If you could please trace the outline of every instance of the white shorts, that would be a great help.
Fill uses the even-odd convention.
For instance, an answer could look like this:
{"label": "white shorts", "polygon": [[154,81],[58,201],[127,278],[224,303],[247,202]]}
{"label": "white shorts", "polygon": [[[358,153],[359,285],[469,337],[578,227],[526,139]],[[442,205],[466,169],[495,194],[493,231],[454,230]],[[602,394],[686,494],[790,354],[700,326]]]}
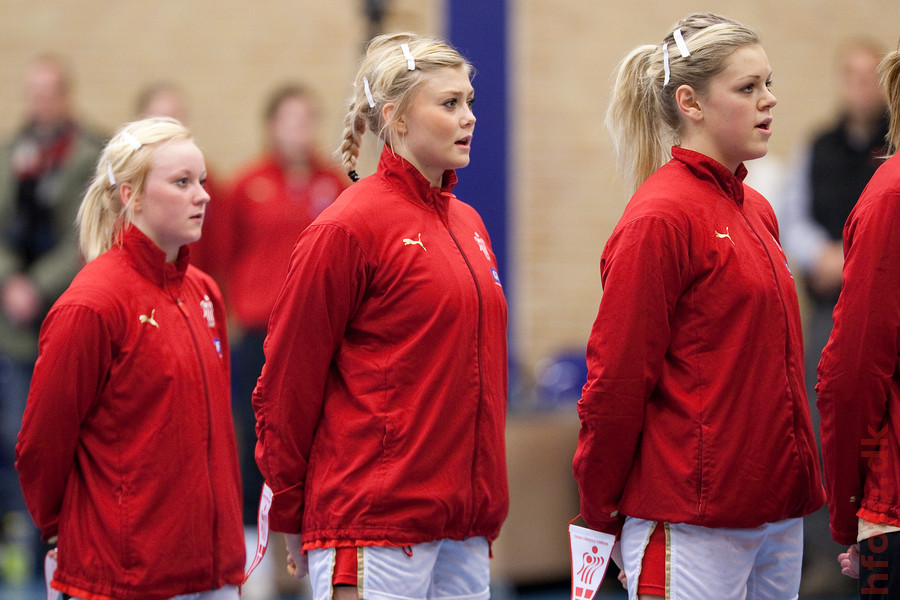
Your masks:
{"label": "white shorts", "polygon": [[[794,600],[798,598],[802,558],[803,532],[802,519],[796,518],[747,529],[739,528],[710,528],[676,523],[668,525],[666,561],[667,600],[695,600],[699,598],[714,598],[718,600]],[[645,548],[656,522],[627,517],[621,535],[622,554],[627,578],[629,600],[637,599],[637,586]]]}
{"label": "white shorts", "polygon": [[[361,546],[359,571],[362,575],[358,586],[361,598],[368,600],[422,600],[441,599],[466,600],[486,600],[490,599],[489,544],[485,538],[477,537],[461,541],[444,539],[405,547],[375,546]],[[329,548],[308,551],[309,575],[314,600],[331,600],[335,550]]]}

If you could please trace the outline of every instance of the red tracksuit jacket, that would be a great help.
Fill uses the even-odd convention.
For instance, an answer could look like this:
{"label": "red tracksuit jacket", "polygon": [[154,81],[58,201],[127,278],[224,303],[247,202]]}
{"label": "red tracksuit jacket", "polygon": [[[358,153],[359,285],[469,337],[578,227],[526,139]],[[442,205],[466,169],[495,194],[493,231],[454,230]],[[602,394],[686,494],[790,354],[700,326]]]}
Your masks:
{"label": "red tracksuit jacket", "polygon": [[451,195],[455,174],[448,170],[443,189],[433,188],[412,165],[385,148],[376,174],[349,187],[300,237],[292,255],[289,274],[271,318],[265,346],[266,362],[253,397],[259,442],[256,451],[258,466],[275,493],[270,515],[271,528],[290,533],[301,532],[305,547],[342,545],[409,545],[442,538],[496,537],[509,508],[503,430],[507,400],[506,303],[486,230],[477,212]]}
{"label": "red tracksuit jacket", "polygon": [[878,169],[851,213],[843,231],[845,261],[841,294],[834,312],[834,328],[819,363],[817,392],[820,415],[824,466],[832,535],[837,542],[848,545],[857,542],[858,515],[869,521],[900,526],[900,357],[900,189],[900,156],[895,155]]}
{"label": "red tracksuit jacket", "polygon": [[176,264],[165,264],[165,254],[134,227],[125,232],[123,243],[87,264],[52,308],[41,329],[40,349],[17,447],[17,467],[27,506],[45,540],[58,535],[59,563],[53,586],[71,595],[92,600],[158,600],[243,582],[244,551],[239,470],[230,404],[228,348],[222,299],[212,279],[190,265],[184,248]]}
{"label": "red tracksuit jacket", "polygon": [[776,218],[766,200],[741,182],[746,172],[742,165],[737,177],[718,163],[698,153],[674,147],[672,160],[647,180],[631,200],[602,253],[601,271],[604,293],[588,345],[589,376],[578,407],[582,425],[574,465],[584,519],[593,528],[617,534],[624,516],[713,527],[750,527],[810,513],[822,505],[823,493],[803,376],[802,334],[795,284],[777,240]]}

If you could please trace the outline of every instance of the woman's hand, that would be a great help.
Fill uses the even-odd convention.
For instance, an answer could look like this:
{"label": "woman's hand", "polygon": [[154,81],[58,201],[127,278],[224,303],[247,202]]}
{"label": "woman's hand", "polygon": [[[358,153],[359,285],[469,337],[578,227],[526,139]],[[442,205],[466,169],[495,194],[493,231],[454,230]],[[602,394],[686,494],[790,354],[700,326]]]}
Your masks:
{"label": "woman's hand", "polygon": [[624,564],[621,551],[621,540],[617,540],[614,545],[611,554],[612,559],[619,569],[618,579],[624,588],[627,590],[627,578],[625,573]]}
{"label": "woman's hand", "polygon": [[294,578],[301,579],[308,574],[308,556],[302,552],[301,534],[285,534],[286,544],[288,553],[287,562],[287,571]]}
{"label": "woman's hand", "polygon": [[838,561],[841,567],[841,572],[845,575],[857,579],[859,578],[860,560],[859,544],[854,544],[848,548],[847,552],[842,553],[838,555]]}

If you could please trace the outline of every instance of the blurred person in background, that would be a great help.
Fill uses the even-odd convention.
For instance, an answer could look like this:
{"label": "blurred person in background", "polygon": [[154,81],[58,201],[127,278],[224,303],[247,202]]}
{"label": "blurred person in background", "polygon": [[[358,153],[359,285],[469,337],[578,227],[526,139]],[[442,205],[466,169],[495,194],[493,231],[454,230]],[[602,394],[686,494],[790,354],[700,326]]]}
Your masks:
{"label": "blurred person in background", "polygon": [[174,82],[166,81],[159,81],[146,86],[139,91],[134,111],[139,119],[155,116],[167,116],[173,118],[186,125],[190,121],[186,95],[183,89]]}
{"label": "blurred person in background", "polygon": [[[877,67],[885,52],[878,42],[868,39],[857,39],[844,44],[839,51],[835,92],[841,103],[834,123],[815,134],[811,143],[803,149],[792,172],[787,173],[779,212],[783,247],[793,266],[798,267],[809,302],[805,314],[805,379],[814,427],[819,444],[819,416],[815,402],[816,367],[832,329],[832,314],[840,292],[843,261],[842,231],[846,220],[866,185],[884,159],[888,126],[887,108],[878,82]],[[801,591],[810,596],[853,589],[852,582],[838,574],[833,567],[834,556],[841,548],[827,536],[828,511],[824,508],[806,518],[804,573]]]}
{"label": "blurred person in background", "polygon": [[223,282],[233,340],[232,394],[245,497],[244,524],[255,531],[257,520],[256,504],[263,481],[254,459],[254,449],[256,445],[255,422],[250,400],[264,361],[263,348],[269,317],[287,273],[292,250],[299,235],[325,207],[329,206],[349,183],[349,179],[318,154],[316,143],[318,116],[313,92],[301,84],[290,83],[277,88],[269,95],[264,113],[266,147],[262,154],[239,169],[225,194],[216,201],[204,234],[203,246],[215,248],[215,263],[210,269],[211,274]]}
{"label": "blurred person in background", "polygon": [[[207,178],[204,186],[212,199],[206,211],[203,237],[191,245],[191,262],[200,269],[212,275],[220,286],[225,286],[222,277],[222,249],[217,243],[218,237],[208,232],[213,230],[217,209],[223,196],[224,191],[219,178],[207,163]],[[140,119],[155,116],[167,116],[177,120],[186,126],[191,126],[191,114],[187,94],[184,89],[175,82],[162,80],[150,84],[141,89],[138,94],[135,109],[136,118]]]}
{"label": "blurred person in background", "polygon": [[[81,265],[74,230],[75,216],[103,143],[101,136],[81,123],[75,114],[73,99],[73,81],[67,62],[60,56],[45,54],[34,58],[27,66],[24,79],[25,114],[23,125],[0,147],[0,420],[0,513],[3,517],[4,568],[0,571],[6,579],[15,581],[27,573],[37,547],[37,535],[29,521],[15,475],[13,459],[17,433],[22,419],[38,345],[38,331],[46,311],[69,284]],[[11,538],[26,538],[24,552],[22,565],[9,559],[18,552]]]}
{"label": "blurred person in background", "polygon": [[[218,213],[224,200],[226,190],[207,162],[207,172],[204,187],[212,200],[205,206],[203,236],[189,245],[191,264],[211,275],[220,287],[224,287],[224,282],[227,250],[223,245],[223,238],[215,233]],[[187,126],[191,120],[192,115],[187,94],[183,87],[170,80],[161,80],[150,84],[141,89],[137,97],[135,112],[138,118],[161,116],[173,118]],[[255,576],[242,586],[242,597],[246,600],[262,600],[273,596],[275,583],[273,559],[268,555],[265,561],[257,567]],[[250,528],[244,533],[248,560],[252,558],[252,554],[255,549],[256,535],[255,529]],[[245,432],[246,426],[239,424],[244,414],[237,402],[234,410],[236,431]],[[251,494],[245,497],[245,503],[249,502],[250,506],[246,511],[252,510],[258,495],[258,490],[254,490]]]}

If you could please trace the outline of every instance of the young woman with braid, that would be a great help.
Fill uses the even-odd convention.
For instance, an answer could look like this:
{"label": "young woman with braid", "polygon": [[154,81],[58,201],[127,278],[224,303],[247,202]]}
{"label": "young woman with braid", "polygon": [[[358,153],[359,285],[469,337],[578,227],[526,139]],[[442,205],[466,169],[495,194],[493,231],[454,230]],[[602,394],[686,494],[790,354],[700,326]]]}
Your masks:
{"label": "young woman with braid", "polygon": [[489,595],[489,552],[508,510],[504,433],[507,387],[506,304],[488,234],[477,212],[452,195],[457,169],[467,166],[475,123],[470,64],[444,41],[408,34],[379,35],[370,42],[356,78],[342,148],[344,164],[354,179],[361,138],[367,129],[385,142],[376,173],[353,184],[301,234],[293,252],[289,273],[271,317],[265,348],[266,360],[253,397],[259,439],[255,458],[274,495],[269,514],[270,528],[286,533],[295,574],[303,577],[308,567],[314,598],[488,599]]}
{"label": "young woman with braid", "polygon": [[713,14],[691,14],[674,26],[660,44],[637,47],[620,64],[607,119],[616,149],[634,193],[603,252],[600,269],[604,292],[587,350],[589,374],[578,409],[582,424],[573,468],[580,488],[582,514],[590,527],[617,535],[630,598],[662,597],[681,600],[795,599],[798,595],[802,549],[802,517],[820,507],[824,498],[804,384],[801,327],[795,284],[779,244],[775,215],[766,200],[742,181],[747,172],[743,162],[766,155],[776,100],[770,90],[771,68],[756,33],[739,22]]}

